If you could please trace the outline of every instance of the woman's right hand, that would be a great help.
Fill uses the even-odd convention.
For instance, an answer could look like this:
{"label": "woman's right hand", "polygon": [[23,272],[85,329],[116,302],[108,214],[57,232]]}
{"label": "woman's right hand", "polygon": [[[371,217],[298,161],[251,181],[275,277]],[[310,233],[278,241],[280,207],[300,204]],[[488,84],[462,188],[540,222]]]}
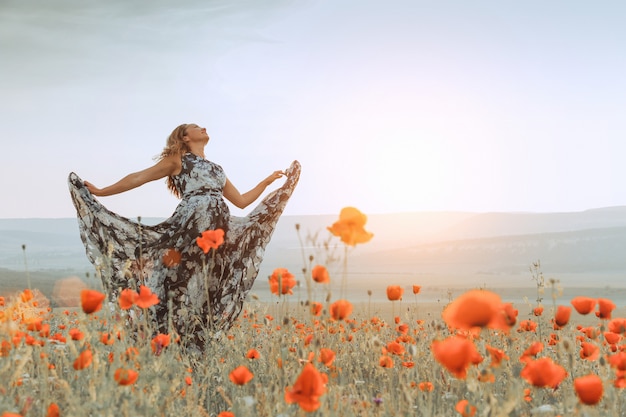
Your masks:
{"label": "woman's right hand", "polygon": [[100,195],[101,191],[102,190],[98,188],[91,183],[87,181],[83,181],[85,186],[93,195],[98,196]]}

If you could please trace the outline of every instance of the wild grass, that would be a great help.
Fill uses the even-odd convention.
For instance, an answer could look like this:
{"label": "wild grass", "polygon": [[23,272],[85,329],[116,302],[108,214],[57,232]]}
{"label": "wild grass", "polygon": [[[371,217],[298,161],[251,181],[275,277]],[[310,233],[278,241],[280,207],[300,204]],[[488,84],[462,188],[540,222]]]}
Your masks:
{"label": "wild grass", "polygon": [[[214,416],[228,410],[236,416],[285,416],[306,414],[298,405],[285,403],[285,388],[293,386],[306,361],[328,376],[325,392],[320,398],[321,406],[311,415],[333,415],[356,416],[391,415],[442,416],[459,415],[455,408],[462,399],[477,408],[476,415],[489,416],[623,415],[624,391],[613,385],[617,377],[607,358],[623,348],[622,342],[613,348],[602,336],[607,329],[607,320],[598,320],[591,327],[598,331],[585,333],[578,329],[576,312],[567,325],[557,331],[552,328],[550,313],[533,318],[545,335],[541,340],[537,331],[519,331],[514,327],[510,333],[485,329],[473,340],[484,361],[470,367],[465,378],[456,378],[434,359],[431,349],[432,340],[443,340],[452,332],[439,317],[424,322],[416,311],[425,312],[427,308],[409,303],[400,309],[397,321],[408,326],[407,334],[401,334],[395,321],[367,315],[368,305],[359,305],[347,321],[336,321],[329,316],[327,307],[321,317],[310,316],[308,305],[281,301],[273,304],[250,302],[233,328],[212,340],[205,352],[192,356],[173,341],[158,354],[151,346],[151,338],[138,336],[123,322],[116,306],[88,315],[79,309],[47,311],[21,295],[5,301],[2,325],[2,354],[0,358],[0,411],[7,415],[37,416],[46,415],[51,404],[57,404],[63,416],[174,416],[187,415]],[[556,389],[534,387],[519,376],[524,365],[519,358],[533,342],[543,341],[545,348],[538,356],[549,357],[566,368],[568,376]],[[590,374],[598,375],[603,379],[604,392],[602,401],[593,407],[581,404],[573,387],[573,379]],[[246,366],[254,376],[250,382],[242,386],[232,383],[228,375],[239,366]],[[123,387],[114,378],[118,368],[138,371],[138,380],[133,384]],[[581,359],[581,341],[591,342],[602,352],[595,360]],[[509,358],[495,368],[486,349],[487,345],[502,349]],[[88,349],[93,353],[92,363],[81,371],[72,366],[79,354]],[[322,347],[336,352],[335,361],[328,367],[319,361]],[[400,354],[386,353],[388,344],[398,341],[405,352]],[[381,367],[381,356],[391,356],[392,367]],[[83,340],[72,340],[73,328],[85,334]],[[251,360],[246,357],[250,349],[256,349],[260,357]],[[550,344],[549,333],[555,334],[557,343]]]}
{"label": "wild grass", "polygon": [[[0,416],[248,416],[455,416],[624,416],[623,370],[609,359],[626,349],[623,339],[624,326],[616,327],[619,318],[572,312],[569,322],[556,328],[553,322],[558,306],[570,305],[551,288],[552,303],[542,313],[534,309],[542,304],[545,282],[537,263],[530,271],[537,284],[537,300],[528,305],[515,306],[520,313],[509,331],[486,328],[460,332],[442,320],[442,304],[424,304],[408,288],[402,301],[354,304],[355,310],[343,321],[332,316],[333,296],[307,281],[309,299],[296,302],[286,295],[265,303],[251,298],[232,329],[211,335],[204,352],[189,352],[171,333],[169,343],[157,343],[150,325],[141,319],[143,311],[135,306],[134,320],[116,303],[105,303],[102,309],[87,315],[81,308],[50,308],[42,294],[28,289],[0,301]],[[433,343],[459,334],[473,343],[481,357],[469,365],[465,377],[452,374],[433,354]],[[526,350],[538,341],[544,348],[531,358],[548,357],[565,369],[568,375],[555,386],[540,387],[521,376]],[[310,363],[324,375],[325,384],[316,411],[306,412],[299,404],[286,402],[286,391],[293,389],[306,364]],[[602,399],[595,405],[583,404],[573,384],[576,378],[594,374],[602,378]],[[254,377],[240,386],[232,381],[231,372],[244,365]],[[487,348],[498,348],[505,356],[498,365]],[[319,317],[311,313],[312,301],[324,305]],[[596,355],[582,354],[583,342],[598,350]],[[322,348],[336,353],[332,363],[322,357]],[[80,365],[77,360],[87,350],[93,357]],[[532,331],[521,323],[529,320],[537,325]],[[611,342],[605,333],[613,333]],[[462,352],[449,352],[452,357]]]}

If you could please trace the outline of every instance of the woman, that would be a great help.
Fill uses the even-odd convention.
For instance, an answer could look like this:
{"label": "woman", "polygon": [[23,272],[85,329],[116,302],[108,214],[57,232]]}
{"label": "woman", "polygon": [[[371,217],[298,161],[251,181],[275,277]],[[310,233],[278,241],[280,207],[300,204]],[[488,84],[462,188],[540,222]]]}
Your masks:
{"label": "woman", "polygon": [[[104,287],[112,300],[116,300],[121,290],[145,285],[158,295],[160,303],[155,306],[153,317],[160,332],[167,333],[174,330],[184,338],[201,347],[206,339],[206,328],[211,331],[229,328],[240,313],[244,301],[258,273],[265,249],[281,214],[298,181],[301,166],[295,160],[286,172],[275,171],[248,192],[241,194],[228,179],[220,166],[205,159],[204,149],[210,139],[205,129],[195,124],[182,124],[172,132],[156,164],[144,170],[130,174],[110,186],[101,189],[71,173],[69,177],[70,192],[77,211],[81,238],[86,246],[87,254],[101,276]],[[165,176],[168,188],[182,200],[170,218],[154,226],[143,225],[107,210],[93,196],[106,196],[121,193]],[[285,184],[265,197],[247,217],[231,217],[224,198],[239,208],[245,208],[256,200],[271,183],[286,175]],[[197,245],[196,240],[203,231],[224,229],[224,244],[206,254]]]}

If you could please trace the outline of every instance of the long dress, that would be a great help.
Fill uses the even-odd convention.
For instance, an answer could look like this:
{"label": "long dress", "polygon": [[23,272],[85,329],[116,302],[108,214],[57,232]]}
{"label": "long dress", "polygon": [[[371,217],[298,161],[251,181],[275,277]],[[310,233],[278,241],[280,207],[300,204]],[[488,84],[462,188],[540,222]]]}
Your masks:
{"label": "long dress", "polygon": [[[103,286],[111,301],[116,301],[121,291],[126,288],[136,289],[141,285],[148,286],[161,300],[152,310],[151,317],[160,332],[173,330],[183,337],[199,346],[203,345],[207,334],[222,329],[228,329],[241,312],[245,300],[258,274],[266,246],[285,207],[297,184],[300,173],[300,164],[295,160],[286,172],[286,181],[280,188],[270,193],[245,217],[231,216],[222,195],[226,176],[221,166],[188,152],[182,156],[182,172],[174,178],[175,185],[182,195],[181,201],[170,218],[156,225],[147,225],[121,216],[105,208],[88,190],[81,179],[74,173],[70,173],[68,181],[71,196],[77,211],[79,230],[88,257],[101,277]],[[217,250],[211,249],[206,255],[197,245],[196,240],[204,230],[224,229],[224,242]],[[180,254],[179,262],[172,254]]]}

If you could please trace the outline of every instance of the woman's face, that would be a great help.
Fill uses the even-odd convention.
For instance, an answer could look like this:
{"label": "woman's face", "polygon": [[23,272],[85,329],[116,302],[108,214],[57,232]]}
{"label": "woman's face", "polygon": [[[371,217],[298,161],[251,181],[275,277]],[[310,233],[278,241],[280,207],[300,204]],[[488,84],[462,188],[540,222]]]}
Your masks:
{"label": "woman's face", "polygon": [[201,127],[195,124],[189,124],[185,130],[185,134],[183,140],[187,142],[203,142],[208,143],[209,137],[206,131],[206,128]]}

